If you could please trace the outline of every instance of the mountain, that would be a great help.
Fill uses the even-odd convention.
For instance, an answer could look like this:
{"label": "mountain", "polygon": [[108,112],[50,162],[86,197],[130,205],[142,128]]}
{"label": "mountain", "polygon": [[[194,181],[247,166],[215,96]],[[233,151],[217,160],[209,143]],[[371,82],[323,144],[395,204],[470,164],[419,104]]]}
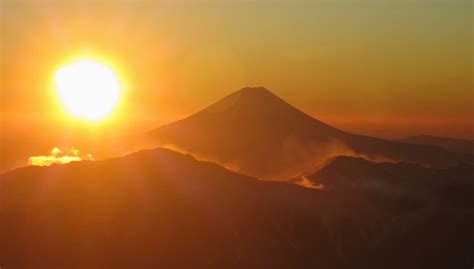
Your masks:
{"label": "mountain", "polygon": [[418,135],[416,136],[406,137],[397,141],[401,142],[415,144],[436,146],[451,151],[461,153],[469,154],[474,155],[474,139],[459,139],[446,137],[442,137],[427,135]]}
{"label": "mountain", "polygon": [[[374,195],[374,202],[381,202],[375,199],[387,200],[391,198],[402,199],[406,201],[415,201],[423,203],[435,203],[443,206],[464,207],[474,208],[474,166],[463,164],[444,169],[435,169],[423,167],[416,164],[404,163],[391,163],[387,162],[375,163],[364,159],[344,156],[338,156],[332,160],[325,166],[311,175],[304,176],[304,179],[324,189],[351,193],[360,192],[367,196]],[[297,177],[294,181],[301,180]]]}
{"label": "mountain", "polygon": [[[262,181],[228,171],[214,164],[197,161],[188,155],[183,155],[163,148],[149,151],[143,151],[120,158],[103,161],[86,161],[48,167],[28,167],[17,169],[0,177],[0,262],[4,268],[110,268],[115,267],[160,268],[313,268],[317,265],[326,268],[338,268],[343,258],[335,245],[334,237],[340,234],[339,229],[364,229],[366,220],[372,220],[381,215],[362,200],[350,198],[338,199],[314,194],[315,190],[307,189],[286,183]],[[362,220],[350,219],[338,229],[332,229],[330,222],[352,214],[346,205],[359,205],[358,215]],[[354,237],[350,244],[359,244],[360,240]]]}
{"label": "mountain", "polygon": [[[229,171],[215,164],[198,161],[190,156],[163,149],[136,152],[125,157],[101,161],[86,161],[48,167],[24,167],[0,176],[0,264],[6,268],[260,268],[341,268],[349,266],[356,268],[380,268],[379,255],[385,255],[387,263],[393,255],[402,268],[413,264],[411,253],[391,253],[390,249],[403,249],[416,243],[425,246],[422,227],[429,227],[430,235],[441,234],[438,248],[424,248],[416,252],[419,268],[440,268],[448,263],[452,268],[472,265],[472,225],[474,218],[473,209],[409,203],[402,199],[386,199],[376,203],[364,193],[354,192],[350,195],[343,195],[336,189],[314,190],[282,182],[262,181]],[[457,229],[446,228],[449,219],[438,219],[451,216]],[[429,242],[437,241],[432,237]]]}
{"label": "mountain", "polygon": [[[463,268],[469,263],[474,262],[470,249],[474,249],[474,185],[474,166],[463,164],[445,169],[432,169],[413,164],[405,163],[371,162],[364,159],[344,156],[340,156],[331,160],[327,165],[311,175],[303,176],[305,180],[317,186],[319,190],[329,192],[338,197],[365,197],[368,203],[379,206],[381,210],[391,214],[392,219],[383,225],[382,232],[368,245],[367,250],[356,257],[353,263],[363,268]],[[463,266],[461,261],[454,266],[453,259],[454,255],[464,260],[467,264]],[[406,260],[410,260],[409,266]]]}
{"label": "mountain", "polygon": [[[144,151],[116,159],[95,162],[89,161],[43,167],[27,167],[15,170],[0,177],[0,264],[6,268],[94,268],[98,267],[177,268],[295,268],[322,266],[335,269],[338,260],[323,215],[331,210],[323,207],[339,208],[340,215],[348,214],[347,210],[335,200],[313,195],[313,191],[290,184],[274,182],[264,182],[228,171],[214,164],[197,161],[189,156],[163,149]],[[360,214],[370,213],[370,206]]]}
{"label": "mountain", "polygon": [[348,133],[330,126],[296,109],[266,89],[261,88],[245,88],[233,93],[205,109],[182,120],[151,131],[136,140],[141,143],[137,148],[161,146],[188,153],[200,159],[215,162],[235,171],[263,179],[273,179],[282,180],[294,177],[308,171],[313,171],[331,158],[340,155],[360,156],[372,160],[389,160],[411,162],[433,167],[445,167],[465,161],[471,163],[474,159],[474,155],[465,156],[432,146],[408,144]]}

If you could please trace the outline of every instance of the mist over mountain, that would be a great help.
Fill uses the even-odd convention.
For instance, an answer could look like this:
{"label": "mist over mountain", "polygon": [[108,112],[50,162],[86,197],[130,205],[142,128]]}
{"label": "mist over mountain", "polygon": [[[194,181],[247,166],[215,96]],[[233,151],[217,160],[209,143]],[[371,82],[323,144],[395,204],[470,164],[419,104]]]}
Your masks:
{"label": "mist over mountain", "polygon": [[[449,264],[452,268],[470,266],[472,259],[474,213],[471,207],[442,206],[398,196],[384,198],[383,191],[377,200],[363,192],[354,191],[348,195],[341,186],[319,190],[304,188],[287,183],[263,181],[226,170],[215,164],[197,161],[190,156],[163,149],[154,149],[104,161],[86,161],[48,167],[24,167],[0,176],[0,263],[7,268],[135,267],[144,268],[337,268],[351,266],[355,268],[377,268],[390,261],[385,268],[407,267],[414,264],[422,268],[443,268]],[[415,254],[405,251],[415,245],[419,246]],[[435,248],[428,248],[433,243],[440,244]]]}
{"label": "mist over mountain", "polygon": [[438,147],[455,152],[469,154],[474,155],[474,139],[460,139],[456,138],[442,137],[427,135],[418,135],[404,138],[397,141],[406,143],[437,146]]}
{"label": "mist over mountain", "polygon": [[201,159],[215,162],[235,171],[260,178],[281,180],[294,177],[322,166],[327,160],[339,155],[358,156],[374,161],[402,161],[416,163],[430,167],[445,167],[464,162],[472,162],[474,158],[472,155],[465,156],[432,146],[408,144],[348,133],[330,126],[296,109],[266,89],[258,86],[258,88],[245,88],[233,93],[205,109],[184,119],[149,132],[144,137],[139,139],[142,147],[164,146],[180,151],[189,153]]}

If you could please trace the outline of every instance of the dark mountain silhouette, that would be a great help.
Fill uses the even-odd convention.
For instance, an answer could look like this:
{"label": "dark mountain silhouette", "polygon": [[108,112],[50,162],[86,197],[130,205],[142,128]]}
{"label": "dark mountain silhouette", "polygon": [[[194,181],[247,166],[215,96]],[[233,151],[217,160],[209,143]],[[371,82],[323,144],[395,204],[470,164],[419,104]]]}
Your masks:
{"label": "dark mountain silhouette", "polygon": [[432,167],[446,167],[463,161],[472,162],[474,157],[454,153],[432,146],[406,144],[366,136],[351,134],[332,127],[301,112],[264,88],[244,88],[233,93],[207,108],[189,117],[147,133],[145,138],[136,138],[141,144],[136,148],[147,147],[164,146],[192,154],[200,159],[216,162],[228,168],[249,175],[265,179],[287,179],[315,169],[334,156],[343,155],[360,156],[372,160],[388,160],[412,162]]}
{"label": "dark mountain silhouette", "polygon": [[378,163],[368,161],[364,159],[344,156],[340,156],[335,158],[327,165],[311,175],[303,177],[316,185],[321,185],[322,189],[353,192],[363,192],[367,195],[373,194],[378,198],[387,199],[387,197],[393,197],[402,198],[408,201],[417,201],[425,203],[436,203],[444,206],[463,207],[470,207],[474,208],[474,166],[465,164],[458,165],[447,169],[435,169],[423,167],[416,164],[404,163],[390,163],[386,162]]}
{"label": "dark mountain silhouette", "polygon": [[401,142],[415,144],[436,146],[451,151],[461,153],[469,154],[474,155],[474,139],[460,139],[456,138],[442,137],[427,135],[418,135],[416,136],[406,137],[397,141]]}
{"label": "dark mountain silhouette", "polygon": [[[31,167],[21,168],[0,176],[0,264],[7,268],[275,268],[381,268],[379,261],[391,266],[393,257],[397,259],[395,264],[405,267],[412,265],[414,256],[420,268],[443,268],[448,263],[451,268],[472,266],[472,225],[474,218],[472,209],[406,201],[399,198],[374,200],[363,192],[353,192],[349,195],[339,192],[339,187],[320,190],[309,189],[282,182],[262,181],[228,171],[215,164],[197,161],[190,156],[163,149],[156,149],[137,153],[120,158],[103,161],[88,161],[48,167]],[[424,246],[413,253],[407,253],[405,247],[413,249],[415,243]],[[436,233],[442,244],[435,248],[427,244],[436,242]],[[450,217],[454,222],[447,220],[440,217]],[[392,254],[391,249],[401,251]]]}
{"label": "dark mountain silhouette", "polygon": [[[320,187],[320,191],[326,191],[337,197],[363,197],[371,204],[380,206],[386,213],[391,212],[393,219],[384,225],[383,232],[369,245],[367,250],[355,259],[354,264],[367,268],[373,267],[382,268],[463,268],[462,261],[455,262],[452,258],[457,255],[461,259],[465,259],[466,264],[474,262],[470,249],[474,248],[474,230],[472,226],[474,222],[474,166],[463,164],[445,169],[437,170],[407,163],[374,163],[361,158],[340,156],[335,158],[327,165],[315,173],[304,177],[307,180]],[[407,260],[412,261],[408,265]]]}
{"label": "dark mountain silhouette", "polygon": [[[188,156],[163,149],[144,151],[122,158],[104,161],[71,163],[67,165],[54,165],[48,168],[36,167],[21,168],[0,177],[0,263],[7,268],[29,267],[42,268],[100,267],[171,268],[299,268],[321,266],[335,269],[341,259],[329,231],[331,227],[327,222],[351,213],[343,204],[358,204],[364,202],[331,199],[322,195],[314,195],[314,191],[286,183],[264,182],[228,171],[214,164],[199,162]],[[359,217],[377,215],[370,205],[360,205]],[[353,219],[353,228],[365,225],[363,221]]]}

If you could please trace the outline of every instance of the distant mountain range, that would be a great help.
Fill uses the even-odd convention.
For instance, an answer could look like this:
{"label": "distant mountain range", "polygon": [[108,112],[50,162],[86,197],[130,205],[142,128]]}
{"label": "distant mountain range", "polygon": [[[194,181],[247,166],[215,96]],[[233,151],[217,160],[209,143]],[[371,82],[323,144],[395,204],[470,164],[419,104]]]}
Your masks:
{"label": "distant mountain range", "polygon": [[266,89],[260,88],[245,88],[233,93],[205,109],[184,119],[149,132],[138,138],[133,138],[140,144],[136,148],[163,146],[191,154],[199,159],[212,161],[238,172],[263,179],[284,180],[315,170],[325,164],[331,158],[341,155],[361,157],[374,161],[401,161],[420,164],[427,167],[444,168],[464,162],[474,163],[474,156],[453,152],[434,146],[402,143],[348,133],[330,126],[296,109]]}
{"label": "distant mountain range", "polygon": [[[0,176],[0,264],[5,268],[281,268],[466,268],[473,264],[474,234],[474,213],[472,204],[440,203],[423,192],[418,195],[391,195],[401,189],[402,194],[413,186],[418,190],[417,180],[431,188],[428,178],[437,173],[411,164],[375,164],[358,158],[338,157],[309,179],[322,182],[327,187],[317,190],[281,182],[263,181],[229,171],[215,164],[197,161],[193,157],[164,149],[155,149],[136,153],[119,158],[102,161],[87,161],[47,167],[24,167]],[[472,173],[472,167],[467,165],[442,171],[444,180],[467,177],[463,173]]]}
{"label": "distant mountain range", "polygon": [[474,155],[474,139],[458,139],[446,137],[442,137],[427,135],[418,135],[404,138],[397,141],[408,143],[424,145],[430,145],[439,147],[454,152],[469,154]]}

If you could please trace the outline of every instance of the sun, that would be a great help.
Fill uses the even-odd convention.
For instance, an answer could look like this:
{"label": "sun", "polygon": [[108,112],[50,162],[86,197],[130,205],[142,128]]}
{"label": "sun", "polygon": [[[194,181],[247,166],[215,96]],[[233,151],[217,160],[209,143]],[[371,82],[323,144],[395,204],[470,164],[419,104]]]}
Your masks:
{"label": "sun", "polygon": [[115,74],[112,69],[105,65],[96,61],[90,60],[81,60],[72,63],[61,68],[55,73],[55,81],[57,93],[62,103],[68,112],[74,116],[93,121],[105,118],[109,115],[116,106],[120,97],[120,84]]}

